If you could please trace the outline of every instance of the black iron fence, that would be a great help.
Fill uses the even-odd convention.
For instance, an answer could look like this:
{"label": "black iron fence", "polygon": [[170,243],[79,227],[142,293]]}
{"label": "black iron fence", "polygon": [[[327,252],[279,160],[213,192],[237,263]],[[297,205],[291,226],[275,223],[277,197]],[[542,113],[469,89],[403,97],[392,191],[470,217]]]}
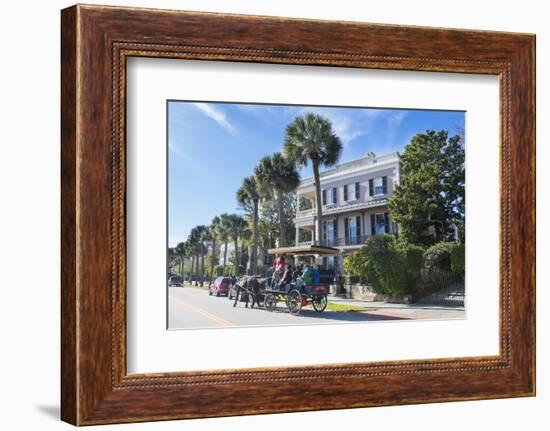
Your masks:
{"label": "black iron fence", "polygon": [[437,269],[429,269],[423,268],[418,271],[413,272],[411,275],[419,281],[418,285],[423,287],[417,294],[419,303],[430,304],[439,304],[464,306],[465,298],[465,284],[464,275],[448,271]]}

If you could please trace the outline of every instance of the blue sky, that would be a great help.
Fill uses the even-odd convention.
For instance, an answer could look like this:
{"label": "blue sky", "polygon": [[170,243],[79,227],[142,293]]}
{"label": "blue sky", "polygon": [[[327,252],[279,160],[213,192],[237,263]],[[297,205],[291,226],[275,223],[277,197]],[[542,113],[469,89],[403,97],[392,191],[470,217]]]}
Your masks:
{"label": "blue sky", "polygon": [[[372,151],[379,156],[396,150],[401,152],[414,135],[430,129],[438,130],[445,129],[452,135],[456,133],[459,127],[464,127],[464,112],[353,108],[217,103],[205,103],[168,101],[168,155],[169,245],[174,246],[185,239],[192,228],[200,224],[208,225],[214,216],[227,212],[239,212],[235,195],[244,177],[251,175],[259,159],[274,152],[282,150],[285,128],[297,116],[309,112],[315,112],[330,118],[336,133],[343,141],[343,150],[340,162],[346,162],[363,156]],[[301,169],[302,179],[311,176],[311,166]]]}

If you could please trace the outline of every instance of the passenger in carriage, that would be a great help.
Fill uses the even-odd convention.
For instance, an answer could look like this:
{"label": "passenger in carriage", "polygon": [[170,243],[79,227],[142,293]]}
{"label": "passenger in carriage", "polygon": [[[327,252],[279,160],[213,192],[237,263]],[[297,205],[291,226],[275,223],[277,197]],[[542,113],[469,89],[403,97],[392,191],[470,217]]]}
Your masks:
{"label": "passenger in carriage", "polygon": [[321,270],[321,266],[319,265],[317,265],[313,270],[313,283],[315,284],[320,283]]}
{"label": "passenger in carriage", "polygon": [[313,283],[313,269],[308,265],[307,264],[301,278],[302,280],[305,284],[309,284]]}
{"label": "passenger in carriage", "polygon": [[289,286],[293,279],[293,270],[292,266],[288,265],[282,277],[278,287],[280,291],[287,291],[287,286],[288,284]]}

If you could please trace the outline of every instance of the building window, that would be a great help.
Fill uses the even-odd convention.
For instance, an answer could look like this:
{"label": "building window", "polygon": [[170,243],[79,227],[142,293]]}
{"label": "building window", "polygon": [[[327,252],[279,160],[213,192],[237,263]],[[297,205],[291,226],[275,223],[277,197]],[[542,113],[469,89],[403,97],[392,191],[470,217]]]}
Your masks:
{"label": "building window", "polygon": [[330,221],[326,222],[323,222],[323,235],[322,237],[324,241],[324,245],[328,246],[332,246],[335,245],[336,229],[336,222],[334,221]]}
{"label": "building window", "polygon": [[373,236],[383,234],[390,233],[390,224],[389,217],[388,213],[381,213],[377,214],[371,214],[371,233]]}
{"label": "building window", "polygon": [[383,188],[382,177],[379,177],[374,179],[374,195],[380,195],[384,194],[383,192]]}
{"label": "building window", "polygon": [[329,256],[324,258],[326,259],[325,269],[336,269],[338,265],[338,257],[336,256]]}
{"label": "building window", "polygon": [[345,218],[345,241],[346,245],[355,245],[360,243],[361,227],[360,228],[361,220],[360,215],[355,217]]}
{"label": "building window", "polygon": [[354,200],[358,200],[360,195],[360,184],[361,183],[357,182],[356,183],[348,184],[344,185],[344,201]]}
{"label": "building window", "polygon": [[369,180],[369,192],[370,196],[380,196],[386,194],[387,194],[387,178],[388,177],[384,176],[383,177],[379,177],[372,179]]}
{"label": "building window", "polygon": [[376,234],[384,234],[386,233],[385,226],[385,215],[383,214],[376,214],[375,223]]}
{"label": "building window", "polygon": [[333,205],[337,203],[337,189],[335,188],[331,188],[329,189],[324,189],[322,192],[322,197],[323,205]]}

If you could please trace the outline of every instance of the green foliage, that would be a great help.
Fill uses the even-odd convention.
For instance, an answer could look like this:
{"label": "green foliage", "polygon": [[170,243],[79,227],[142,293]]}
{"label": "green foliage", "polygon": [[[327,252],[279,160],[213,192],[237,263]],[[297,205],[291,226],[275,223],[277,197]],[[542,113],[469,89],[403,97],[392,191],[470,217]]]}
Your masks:
{"label": "green foliage", "polygon": [[399,224],[401,236],[411,243],[430,245],[440,241],[452,240],[457,226],[461,238],[464,233],[465,182],[464,149],[459,135],[448,138],[448,131],[427,131],[423,134],[417,134],[406,147],[401,157],[401,182],[390,199],[389,208],[392,219]]}
{"label": "green foliage", "polygon": [[299,184],[300,178],[295,163],[287,159],[280,153],[274,153],[273,155],[264,157],[260,160],[254,170],[254,174],[260,195],[267,200],[275,199],[277,204],[277,212],[279,231],[279,245],[287,245],[287,235],[286,237],[287,225],[285,222],[284,205],[284,194],[295,191]]}
{"label": "green foliage", "polygon": [[378,235],[369,239],[359,251],[345,258],[344,265],[347,273],[351,280],[356,280],[370,285],[376,293],[381,293],[393,297],[406,294],[415,293],[422,288],[419,274],[423,264],[424,248],[408,243],[402,239],[397,240],[391,235]]}
{"label": "green foliage", "polygon": [[451,252],[455,244],[447,242],[440,242],[428,248],[424,254],[424,267],[428,270],[434,270],[451,271]]}
{"label": "green foliage", "polygon": [[308,113],[304,115],[296,117],[286,128],[284,148],[285,157],[293,164],[300,167],[305,167],[311,162],[314,180],[317,218],[316,240],[320,240],[320,234],[322,231],[322,204],[319,169],[323,166],[328,167],[335,165],[339,159],[342,152],[343,146],[341,140],[336,134],[329,119],[321,115],[313,113]]}
{"label": "green foliage", "polygon": [[451,257],[450,255],[451,263],[451,271],[458,274],[463,275],[465,274],[465,248],[464,244],[455,244],[451,251]]}
{"label": "green foliage", "polygon": [[420,246],[413,244],[407,242],[402,239],[394,241],[394,248],[402,254],[405,259],[406,265],[408,271],[416,271],[422,268],[424,260],[424,255],[425,249]]}
{"label": "green foliage", "polygon": [[407,280],[405,259],[398,251],[392,248],[374,249],[367,258],[366,273],[367,282],[372,286],[374,291],[378,293],[382,293],[387,295],[391,298],[406,293],[408,285]]}
{"label": "green foliage", "polygon": [[344,265],[346,273],[348,277],[348,282],[355,282],[366,283],[366,271],[367,261],[362,249],[344,258]]}
{"label": "green foliage", "polygon": [[222,275],[223,273],[223,265],[216,265],[214,268],[214,276],[217,277]]}
{"label": "green foliage", "polygon": [[[227,277],[231,277],[235,276],[235,265],[229,265],[227,266],[226,267],[225,276]],[[239,265],[238,268],[238,275],[241,275],[245,273],[245,270],[243,266]]]}
{"label": "green foliage", "polygon": [[310,162],[326,166],[333,166],[338,160],[341,154],[343,146],[340,139],[335,133],[330,120],[318,114],[308,113],[306,115],[297,117],[287,126],[285,135],[284,152],[286,157],[300,166],[305,166]]}

